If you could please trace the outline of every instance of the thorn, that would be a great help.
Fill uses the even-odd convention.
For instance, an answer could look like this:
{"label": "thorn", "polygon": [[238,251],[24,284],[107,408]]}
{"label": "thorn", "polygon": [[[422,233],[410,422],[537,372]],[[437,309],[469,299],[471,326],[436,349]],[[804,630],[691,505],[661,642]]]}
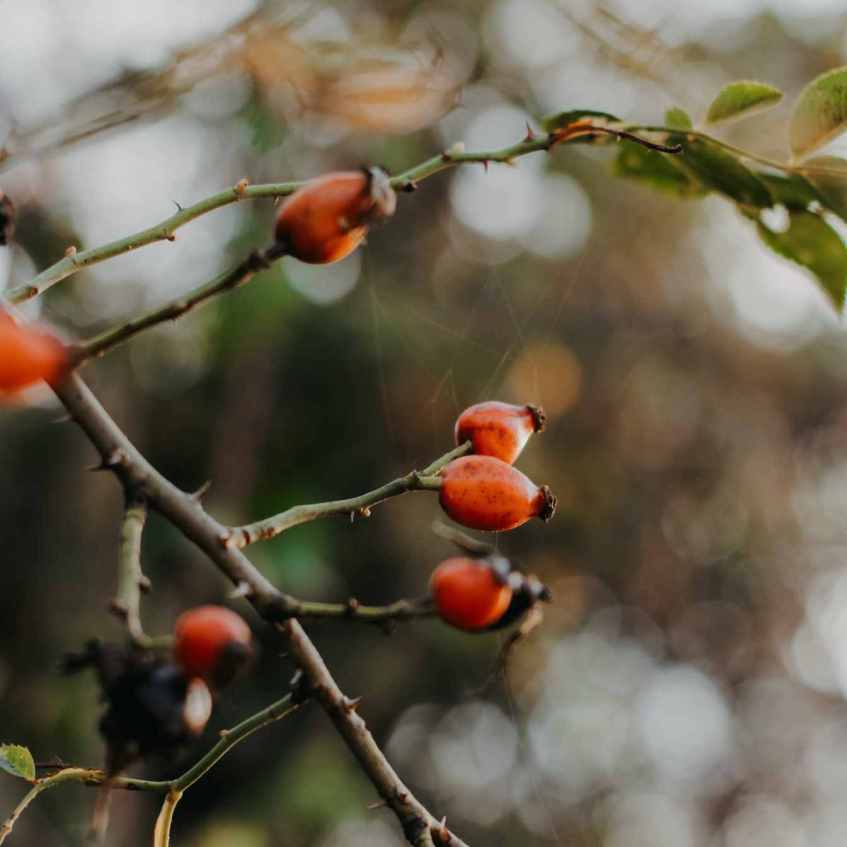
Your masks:
{"label": "thorn", "polygon": [[221,729],[219,732],[219,736],[222,740],[226,738],[231,734],[231,730],[227,729]]}
{"label": "thorn", "polygon": [[414,192],[418,190],[418,183],[413,180],[407,180],[401,187],[402,192],[410,193]]}
{"label": "thorn", "polygon": [[178,211],[179,212],[180,212],[184,211],[183,207],[176,201],[172,201],[176,207]]}
{"label": "thorn", "polygon": [[387,806],[386,800],[379,800],[367,804],[366,809],[369,811],[374,811]]}
{"label": "thorn", "polygon": [[446,823],[447,819],[445,815],[440,821],[439,832],[439,837],[445,844],[449,844],[451,839],[451,835]]}
{"label": "thorn", "polygon": [[107,607],[109,612],[124,620],[128,617],[128,610],[127,606],[116,598],[112,598],[109,602]]}
{"label": "thorn", "polygon": [[249,180],[247,178],[243,178],[237,182],[233,190],[237,197],[242,198],[245,196],[247,188],[249,184]]}
{"label": "thorn", "polygon": [[534,140],[536,136],[533,130],[528,121],[527,120],[526,125],[527,132],[524,140],[527,142]]}
{"label": "thorn", "polygon": [[170,242],[174,242],[176,240],[176,236],[174,233],[170,233],[164,236],[165,240],[166,240]]}
{"label": "thorn", "polygon": [[152,584],[150,579],[144,574],[140,574],[138,580],[139,589],[144,593],[149,593],[152,589]]}
{"label": "thorn", "polygon": [[218,537],[219,543],[226,549],[230,550],[235,548],[234,533],[228,530],[221,533]]}
{"label": "thorn", "polygon": [[371,516],[372,512],[371,513],[371,508],[367,506],[362,506],[358,511],[358,515],[363,518],[367,518]]}
{"label": "thorn", "polygon": [[489,169],[489,160],[485,159],[482,163],[484,168],[484,171],[487,173]]}
{"label": "thorn", "polygon": [[74,245],[69,245],[64,252],[64,256],[70,259],[75,263],[75,257],[77,253],[77,247]]}
{"label": "thorn", "polygon": [[233,590],[229,593],[228,597],[231,599],[236,599],[250,596],[252,592],[252,589],[248,582],[241,580],[237,584]]}
{"label": "thorn", "polygon": [[343,707],[346,713],[351,713],[357,711],[358,708],[362,701],[362,697],[358,697],[354,698],[345,698],[343,702]]}
{"label": "thorn", "polygon": [[196,490],[188,495],[190,498],[196,502],[200,502],[205,495],[209,490],[212,484],[212,480],[207,480]]}
{"label": "thorn", "polygon": [[360,604],[357,598],[351,596],[347,601],[346,605],[348,614],[354,614],[358,609]]}
{"label": "thorn", "polygon": [[73,417],[69,414],[66,414],[55,418],[50,422],[53,424],[61,424],[71,422],[73,421]]}

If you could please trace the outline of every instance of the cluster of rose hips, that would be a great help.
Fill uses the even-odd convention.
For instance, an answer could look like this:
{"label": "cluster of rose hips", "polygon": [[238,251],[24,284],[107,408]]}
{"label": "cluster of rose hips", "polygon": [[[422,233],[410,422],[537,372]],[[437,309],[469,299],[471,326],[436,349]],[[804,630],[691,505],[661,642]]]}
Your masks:
{"label": "cluster of rose hips", "polygon": [[[490,400],[471,406],[460,415],[455,426],[456,445],[470,442],[472,454],[454,460],[441,469],[440,504],[449,517],[466,527],[488,531],[504,531],[519,527],[534,516],[548,521],[555,512],[556,500],[548,486],[538,486],[513,466],[532,434],[544,429],[545,415],[539,407],[531,405],[520,406]],[[539,601],[551,599],[548,589],[534,577],[523,575],[501,556],[492,555],[481,557],[453,557],[441,563],[434,571],[429,584],[439,616],[449,624],[468,631],[480,631],[503,628],[514,622]]]}

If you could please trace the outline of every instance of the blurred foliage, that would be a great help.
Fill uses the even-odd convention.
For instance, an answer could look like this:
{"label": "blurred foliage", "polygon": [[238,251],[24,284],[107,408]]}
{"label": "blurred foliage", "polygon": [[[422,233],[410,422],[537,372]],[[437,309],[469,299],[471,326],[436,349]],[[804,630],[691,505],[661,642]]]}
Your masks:
{"label": "blurred foliage", "polygon": [[[847,752],[844,510],[847,506],[847,342],[830,303],[796,266],[766,250],[747,220],[727,203],[688,203],[612,177],[611,168],[686,195],[715,189],[745,206],[785,205],[785,220],[766,219],[764,237],[801,265],[811,237],[833,247],[823,273],[836,300],[844,290],[838,177],[785,177],[685,140],[690,165],[632,145],[580,145],[521,160],[514,168],[466,168],[426,181],[350,262],[311,274],[287,261],[222,301],[143,337],[85,371],[101,399],[154,464],[186,490],[212,479],[208,507],[225,522],[253,519],[293,504],[357,494],[435,458],[451,446],[454,417],[468,403],[490,398],[544,404],[551,422],[521,458],[521,470],[559,494],[560,515],[496,539],[502,550],[550,584],[555,598],[540,629],[515,649],[506,677],[486,688],[500,642],[420,620],[384,633],[326,621],[309,627],[332,670],[420,798],[472,844],[662,845],[839,843],[847,826],[842,800]],[[3,9],[19,48],[0,51],[2,104],[12,131],[2,184],[21,212],[17,247],[1,257],[14,285],[61,256],[69,243],[93,246],[164,217],[171,201],[190,202],[239,179],[284,179],[372,160],[403,168],[461,139],[469,149],[514,142],[535,116],[587,105],[645,124],[682,105],[697,123],[724,84],[740,78],[769,79],[793,97],[815,76],[844,61],[845,21],[830,5],[739,3],[731,24],[705,4],[668,6],[664,22],[638,3],[599,7],[532,0],[489,0],[464,4],[308,2],[250,7],[233,23],[217,4],[161,14],[170,32],[153,29],[157,6],[127,34],[89,35],[99,4],[54,23],[47,0],[28,0]],[[0,549],[4,550],[0,602],[0,717],[4,741],[27,745],[37,759],[100,764],[95,683],[56,674],[59,657],[91,636],[122,637],[106,607],[113,588],[122,494],[109,476],[84,472],[94,452],[43,391],[0,413]],[[400,842],[399,832],[324,716],[309,707],[239,746],[185,796],[176,815],[174,843],[208,847],[226,843],[380,847]],[[312,599],[386,601],[422,593],[432,568],[453,551],[429,529],[439,510],[433,496],[420,492],[382,505],[365,521],[330,520],[300,527],[249,551],[257,566],[286,589]],[[192,223],[178,238],[77,274],[44,297],[44,315],[69,334],[83,336],[189,288],[267,239],[274,208],[269,201],[238,205]],[[148,632],[167,632],[182,608],[225,598],[229,587],[198,551],[154,515],[144,537],[144,564],[154,588],[141,609]],[[292,671],[273,636],[252,616],[264,652],[251,678],[225,693],[206,737],[179,762],[150,763],[149,775],[170,775],[213,743],[214,733],[278,698]],[[93,791],[64,786],[37,799],[9,843],[82,844]],[[717,138],[783,160],[791,109],[782,103],[754,119],[718,125]],[[154,820],[153,798],[123,792],[115,801],[113,843],[147,845]],[[105,103],[130,119],[82,144],[64,144]],[[24,784],[3,778],[0,803],[11,810]],[[132,49],[134,67],[116,70],[103,58]]]}

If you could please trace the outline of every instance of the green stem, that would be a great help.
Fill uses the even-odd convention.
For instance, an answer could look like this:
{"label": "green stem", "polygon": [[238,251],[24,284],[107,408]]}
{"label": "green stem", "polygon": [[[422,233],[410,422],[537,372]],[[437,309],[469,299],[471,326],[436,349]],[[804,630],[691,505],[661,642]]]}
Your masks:
{"label": "green stem", "polygon": [[271,517],[246,525],[230,528],[228,542],[237,548],[242,548],[259,541],[271,539],[290,528],[314,520],[335,515],[368,517],[371,508],[389,498],[415,490],[437,490],[442,482],[436,474],[449,462],[468,453],[471,448],[470,442],[466,442],[435,461],[422,471],[413,471],[382,486],[359,496],[340,500],[296,506]]}
{"label": "green stem", "polygon": [[0,845],[11,832],[16,822],[31,803],[40,793],[64,782],[84,780],[86,776],[92,773],[90,770],[81,768],[67,768],[49,776],[38,780],[34,783],[29,791],[16,806],[10,816],[0,826]]}
{"label": "green stem", "polygon": [[79,343],[72,348],[71,357],[74,365],[78,366],[89,359],[99,357],[145,330],[161,323],[178,318],[210,299],[234,288],[247,283],[258,271],[268,268],[270,264],[282,255],[283,246],[275,244],[261,252],[254,252],[236,266],[220,274],[207,283],[141,316],[102,333],[87,341]]}

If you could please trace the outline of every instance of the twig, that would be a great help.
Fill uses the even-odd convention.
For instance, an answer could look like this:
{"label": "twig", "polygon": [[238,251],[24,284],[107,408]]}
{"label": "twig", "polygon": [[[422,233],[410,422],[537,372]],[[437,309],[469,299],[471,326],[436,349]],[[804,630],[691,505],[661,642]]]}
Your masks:
{"label": "twig", "polygon": [[[71,373],[64,382],[54,387],[57,395],[100,454],[104,465],[113,471],[124,487],[143,494],[149,506],[159,512],[186,536],[200,547],[235,585],[246,583],[249,588],[248,599],[263,617],[273,621],[291,599],[277,590],[238,549],[225,543],[226,531],[191,495],[181,491],[151,466],[103,408],[76,372]],[[324,709],[381,796],[398,817],[408,841],[413,845],[423,829],[431,829],[435,843],[452,847],[467,847],[462,840],[451,834],[445,840],[439,821],[418,801],[393,770],[355,709],[356,703],[343,695],[314,645],[295,619],[275,624],[286,641],[289,653],[303,673],[311,695]],[[437,461],[424,472],[435,474]]]}
{"label": "twig", "polygon": [[169,847],[170,843],[170,834],[175,808],[182,796],[182,791],[171,789],[166,796],[156,821],[153,840],[153,847]]}
{"label": "twig", "polygon": [[[246,185],[242,182],[178,211],[158,224],[102,246],[80,251],[65,257],[41,272],[29,282],[6,292],[6,301],[17,304],[38,296],[57,283],[83,269],[150,244],[162,241],[173,241],[177,229],[209,212],[244,199],[267,197],[281,197],[292,193],[304,185],[306,181]],[[396,190],[413,191],[422,180],[458,165],[476,163],[487,165],[491,163],[511,164],[515,159],[531,153],[550,150],[554,145],[567,142],[555,133],[535,135],[529,132],[527,137],[513,145],[487,151],[466,152],[458,146],[438,154],[392,177],[390,183]],[[579,136],[591,132],[607,132],[608,128],[584,127]],[[643,139],[634,136],[633,140],[644,143]]]}
{"label": "twig", "polygon": [[16,822],[34,799],[42,792],[66,781],[78,781],[91,772],[86,769],[78,768],[68,768],[51,775],[35,781],[29,791],[18,804],[9,817],[0,826],[0,845],[11,832]]}
{"label": "twig", "polygon": [[131,640],[138,646],[149,647],[152,641],[144,632],[140,617],[140,601],[142,589],[150,584],[143,572],[141,565],[141,541],[147,515],[147,508],[143,499],[135,495],[130,495],[127,500],[121,534],[121,542],[118,560],[118,583],[116,593],[110,605],[110,610],[124,621]]}
{"label": "twig", "polygon": [[435,475],[449,462],[466,454],[471,448],[471,442],[465,442],[438,459],[421,471],[413,471],[378,488],[356,497],[340,500],[296,506],[268,518],[229,530],[228,543],[240,549],[256,542],[273,538],[286,530],[303,523],[322,518],[337,515],[368,517],[371,508],[387,499],[412,491],[421,490],[437,490],[440,486],[440,479]]}
{"label": "twig", "polygon": [[77,366],[89,359],[101,356],[109,350],[125,342],[139,333],[158,324],[177,319],[199,305],[216,296],[246,283],[259,271],[266,269],[283,254],[284,248],[279,244],[275,244],[263,251],[251,253],[247,258],[234,267],[220,274],[209,282],[143,315],[117,327],[106,331],[88,341],[77,344],[71,350],[72,363]]}

